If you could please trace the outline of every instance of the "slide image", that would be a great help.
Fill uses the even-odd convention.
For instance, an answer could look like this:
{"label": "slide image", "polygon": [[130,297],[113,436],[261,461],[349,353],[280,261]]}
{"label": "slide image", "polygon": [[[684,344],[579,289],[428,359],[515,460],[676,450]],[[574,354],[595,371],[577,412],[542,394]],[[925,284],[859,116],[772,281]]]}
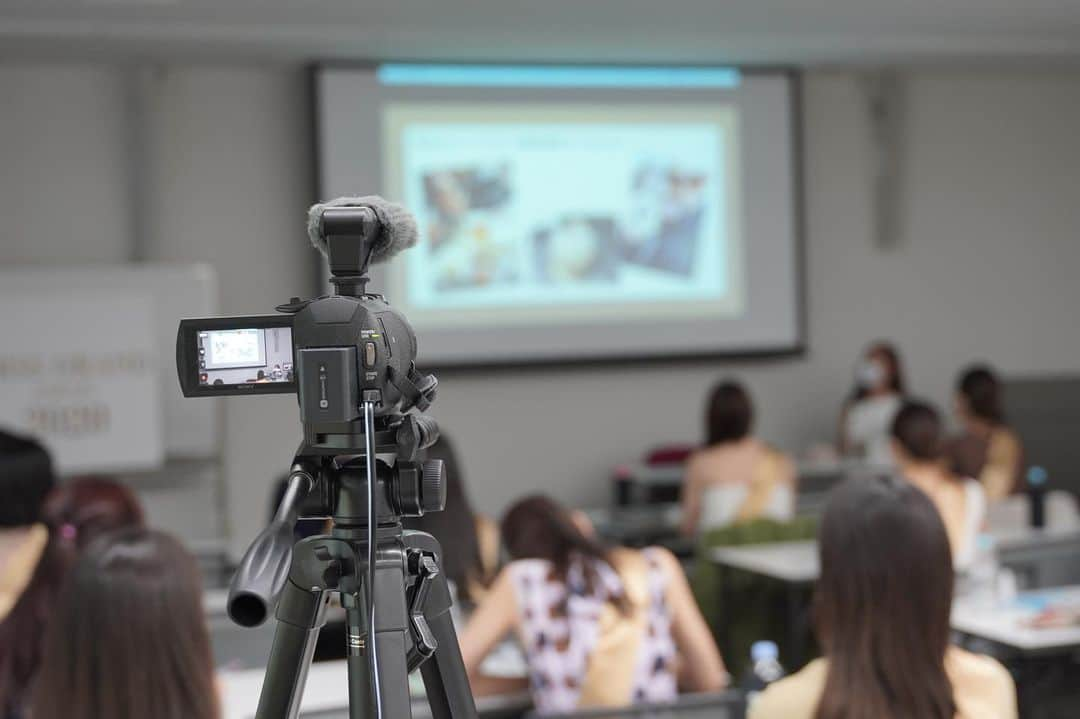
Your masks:
{"label": "slide image", "polygon": [[649,109],[593,110],[589,108],[562,108],[543,121],[522,121],[511,108],[492,108],[483,114],[445,111],[399,106],[387,111],[388,148],[395,174],[390,184],[406,205],[417,208],[422,244],[395,271],[405,310],[421,324],[484,317],[506,321],[549,321],[554,312],[573,320],[624,315],[628,304],[652,314],[695,311],[706,304],[734,311],[740,300],[731,283],[740,242],[733,217],[735,197],[733,119],[719,108],[710,122],[708,112],[683,109],[669,113]]}

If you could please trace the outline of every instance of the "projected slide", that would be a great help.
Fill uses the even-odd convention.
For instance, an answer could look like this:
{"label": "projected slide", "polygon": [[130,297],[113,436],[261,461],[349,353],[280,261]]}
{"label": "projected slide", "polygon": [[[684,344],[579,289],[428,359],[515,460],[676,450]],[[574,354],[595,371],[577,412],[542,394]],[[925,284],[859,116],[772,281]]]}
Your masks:
{"label": "projected slide", "polygon": [[691,313],[705,305],[711,312],[738,313],[742,307],[737,175],[737,125],[734,110],[722,106],[665,110],[656,106],[591,108],[582,106],[527,108],[511,106],[458,108],[392,105],[383,113],[389,185],[418,216],[423,242],[392,269],[413,321],[444,324],[483,317],[495,321],[582,321]]}

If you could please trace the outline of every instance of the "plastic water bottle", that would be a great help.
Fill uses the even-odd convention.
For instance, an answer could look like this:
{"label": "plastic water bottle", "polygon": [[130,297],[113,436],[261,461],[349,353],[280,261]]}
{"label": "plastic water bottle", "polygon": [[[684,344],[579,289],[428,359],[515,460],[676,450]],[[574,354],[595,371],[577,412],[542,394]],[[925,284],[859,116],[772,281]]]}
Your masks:
{"label": "plastic water bottle", "polygon": [[1048,475],[1046,469],[1041,466],[1036,465],[1029,468],[1026,476],[1030,503],[1030,527],[1040,529],[1045,527],[1045,498]]}
{"label": "plastic water bottle", "polygon": [[994,606],[997,602],[997,583],[999,567],[994,537],[987,534],[981,534],[976,537],[976,544],[974,556],[968,572],[972,596],[978,603],[988,606]]}
{"label": "plastic water bottle", "polygon": [[770,684],[782,678],[785,673],[783,668],[779,661],[779,650],[776,643],[768,640],[758,640],[751,647],[751,670],[747,673],[743,687],[746,692],[747,700],[751,701]]}

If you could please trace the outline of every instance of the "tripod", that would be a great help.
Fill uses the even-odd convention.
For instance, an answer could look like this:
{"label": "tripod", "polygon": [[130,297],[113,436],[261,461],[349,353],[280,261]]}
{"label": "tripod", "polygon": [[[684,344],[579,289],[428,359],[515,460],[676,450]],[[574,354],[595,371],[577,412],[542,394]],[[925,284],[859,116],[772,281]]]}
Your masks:
{"label": "tripod", "polygon": [[[260,624],[278,596],[274,639],[255,719],[296,719],[304,685],[330,595],[337,594],[346,613],[349,719],[369,717],[404,718],[412,717],[408,674],[419,667],[434,719],[475,719],[476,711],[450,614],[452,600],[445,577],[439,570],[442,549],[432,535],[402,529],[401,515],[441,510],[446,498],[442,462],[415,463],[395,460],[402,436],[409,436],[415,415],[374,419],[375,403],[364,401],[364,454],[330,454],[343,448],[302,444],[276,517],[250,547],[230,589],[229,615],[245,627]],[[304,514],[331,515],[335,524],[329,535],[311,537],[292,544],[292,527],[304,504]],[[376,453],[395,454],[392,464],[380,459]]]}

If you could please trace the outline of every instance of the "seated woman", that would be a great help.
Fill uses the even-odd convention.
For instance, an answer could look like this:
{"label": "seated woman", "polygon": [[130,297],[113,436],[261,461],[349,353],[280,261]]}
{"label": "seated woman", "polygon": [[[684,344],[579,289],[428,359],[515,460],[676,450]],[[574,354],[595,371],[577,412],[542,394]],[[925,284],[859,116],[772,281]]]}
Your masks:
{"label": "seated woman", "polygon": [[771,448],[751,434],[754,409],[750,398],[743,386],[733,382],[723,382],[714,389],[706,412],[707,446],[694,454],[688,461],[682,499],[682,532],[689,535],[738,522],[758,518],[768,518],[785,521],[794,516],[796,472],[793,462],[783,454]]}
{"label": "seated woman", "polygon": [[66,482],[50,493],[42,509],[43,524],[47,529],[47,541],[25,589],[0,627],[0,706],[6,719],[21,716],[28,698],[29,687],[37,671],[42,649],[41,640],[51,619],[54,606],[75,561],[89,543],[101,534],[121,528],[142,526],[143,517],[141,507],[133,492],[124,486],[103,478],[87,477]]}
{"label": "seated woman", "polygon": [[697,607],[678,561],[663,548],[607,550],[580,528],[566,510],[547,497],[533,496],[516,503],[501,522],[505,545],[514,561],[503,570],[469,621],[461,639],[462,655],[471,678],[476,677],[483,658],[513,629],[524,647],[529,667],[530,686],[537,709],[542,712],[569,711],[577,708],[622,706],[634,702],[661,702],[675,699],[679,685],[693,691],[720,690],[729,680],[717,648]]}
{"label": "seated woman", "polygon": [[51,457],[45,448],[36,441],[0,431],[0,622],[8,615],[30,580],[48,541],[48,530],[42,520],[42,510],[45,499],[55,483]]}
{"label": "seated woman", "polygon": [[444,549],[441,568],[455,588],[456,598],[465,603],[474,603],[480,600],[497,575],[499,563],[500,541],[498,524],[488,517],[474,512],[466,490],[465,480],[453,446],[444,434],[427,452],[428,459],[442,459],[446,472],[446,501],[444,511],[429,513],[419,518],[407,518],[402,522],[406,528],[427,532],[434,536]]}
{"label": "seated woman", "polygon": [[957,416],[963,427],[962,433],[949,442],[948,455],[954,469],[959,475],[978,478],[991,502],[1001,500],[1019,489],[1023,460],[1023,450],[1019,438],[1004,422],[1000,382],[994,372],[987,366],[974,366],[963,372],[958,380],[955,405]]}
{"label": "seated woman", "polygon": [[821,573],[816,589],[815,616],[818,636],[825,655],[799,672],[768,687],[749,707],[748,719],[1017,719],[1016,689],[1009,673],[997,661],[949,646],[951,604],[954,581],[948,537],[934,505],[909,483],[890,477],[850,480],[833,492],[819,534]]}
{"label": "seated woman", "polygon": [[839,449],[842,455],[861,459],[872,465],[890,467],[892,459],[889,444],[889,430],[893,419],[903,402],[905,386],[899,353],[892,343],[879,341],[866,348],[855,372],[855,386],[841,414]]}
{"label": "seated woman", "polygon": [[894,420],[892,430],[894,455],[900,474],[927,495],[938,509],[948,533],[955,567],[962,570],[970,566],[975,551],[976,539],[984,524],[986,515],[986,498],[980,484],[975,480],[958,476],[951,471],[944,455],[941,420],[937,411],[930,405],[909,400],[901,409]]}
{"label": "seated woman", "polygon": [[37,719],[216,719],[220,716],[209,637],[203,612],[201,579],[196,560],[168,535],[143,529],[128,529],[100,537],[88,547],[73,569],[66,591],[60,597],[47,635],[40,673],[35,685],[31,717]]}

